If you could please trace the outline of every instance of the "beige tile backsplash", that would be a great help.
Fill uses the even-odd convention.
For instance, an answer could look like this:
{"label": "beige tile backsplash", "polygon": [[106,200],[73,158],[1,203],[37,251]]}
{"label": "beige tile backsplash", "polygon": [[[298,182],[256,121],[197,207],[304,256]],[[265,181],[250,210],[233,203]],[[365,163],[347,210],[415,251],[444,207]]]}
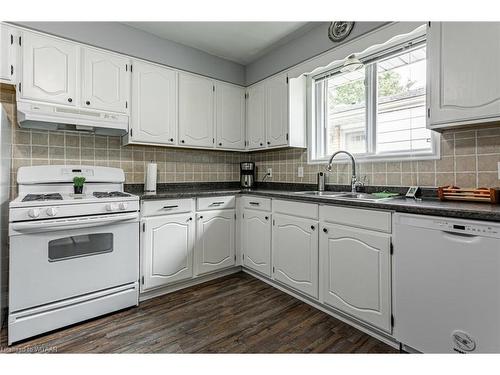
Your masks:
{"label": "beige tile backsplash", "polygon": [[[28,165],[71,164],[96,165],[124,168],[127,183],[144,183],[146,163],[151,160],[158,163],[158,183],[181,182],[237,181],[239,177],[239,161],[250,160],[256,162],[258,172],[257,177],[260,182],[268,168],[272,168],[274,176],[266,181],[276,182],[315,183],[317,172],[326,170],[324,164],[307,164],[307,152],[301,149],[288,149],[247,153],[194,150],[147,146],[121,146],[120,137],[95,136],[81,133],[28,130],[13,127],[12,195],[16,195],[16,172],[19,167]],[[430,187],[453,184],[463,187],[492,186],[500,186],[497,171],[497,164],[500,160],[500,128],[444,132],[441,138],[441,160],[387,162],[359,162],[359,175],[370,185],[404,186],[415,185]],[[327,174],[327,184],[348,184],[350,180],[350,163],[334,164],[333,172]],[[297,177],[297,170],[301,165],[304,169],[304,178]]]}

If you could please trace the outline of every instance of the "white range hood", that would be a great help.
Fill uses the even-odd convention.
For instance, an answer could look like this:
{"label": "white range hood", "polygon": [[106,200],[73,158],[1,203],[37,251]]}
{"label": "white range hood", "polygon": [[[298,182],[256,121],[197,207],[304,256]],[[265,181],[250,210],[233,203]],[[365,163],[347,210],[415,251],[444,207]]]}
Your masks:
{"label": "white range hood", "polygon": [[120,136],[128,133],[128,126],[129,116],[94,110],[86,110],[55,105],[45,104],[36,104],[28,102],[17,101],[18,121],[20,127],[45,130],[68,130],[88,132],[98,134]]}

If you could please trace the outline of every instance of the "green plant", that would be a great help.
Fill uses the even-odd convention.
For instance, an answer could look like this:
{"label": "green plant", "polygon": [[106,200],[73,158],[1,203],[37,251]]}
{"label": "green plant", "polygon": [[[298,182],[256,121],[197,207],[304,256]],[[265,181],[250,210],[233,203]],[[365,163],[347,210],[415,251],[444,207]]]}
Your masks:
{"label": "green plant", "polygon": [[84,184],[86,180],[85,177],[79,176],[75,176],[73,179],[73,183],[75,187],[83,187]]}

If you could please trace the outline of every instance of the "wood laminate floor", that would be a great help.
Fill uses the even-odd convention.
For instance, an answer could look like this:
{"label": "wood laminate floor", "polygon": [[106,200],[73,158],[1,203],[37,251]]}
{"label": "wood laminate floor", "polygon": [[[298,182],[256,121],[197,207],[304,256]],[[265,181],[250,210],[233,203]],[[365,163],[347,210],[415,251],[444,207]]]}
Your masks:
{"label": "wood laminate floor", "polygon": [[60,353],[310,353],[396,353],[395,349],[245,273],[235,274],[143,302],[139,306],[101,317],[47,334],[7,347],[6,332],[4,328],[0,342],[0,352],[22,352],[32,350],[56,351]]}

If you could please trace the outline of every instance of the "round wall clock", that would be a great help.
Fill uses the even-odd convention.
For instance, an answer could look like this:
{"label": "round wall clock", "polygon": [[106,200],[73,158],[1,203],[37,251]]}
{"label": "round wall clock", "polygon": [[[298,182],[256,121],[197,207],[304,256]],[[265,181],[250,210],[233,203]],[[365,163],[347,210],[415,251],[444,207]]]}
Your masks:
{"label": "round wall clock", "polygon": [[331,41],[335,42],[339,42],[344,40],[351,32],[353,28],[354,24],[354,22],[339,21],[335,21],[330,24],[328,31],[328,36]]}

